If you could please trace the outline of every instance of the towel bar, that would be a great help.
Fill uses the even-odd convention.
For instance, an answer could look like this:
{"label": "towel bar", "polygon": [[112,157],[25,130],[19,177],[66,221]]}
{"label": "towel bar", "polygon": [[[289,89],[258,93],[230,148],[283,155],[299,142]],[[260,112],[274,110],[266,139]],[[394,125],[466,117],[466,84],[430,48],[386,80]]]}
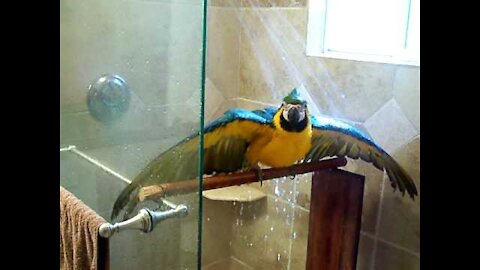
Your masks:
{"label": "towel bar", "polygon": [[151,232],[156,225],[160,222],[166,219],[174,217],[183,217],[188,214],[188,210],[187,206],[182,204],[176,205],[166,200],[162,199],[165,205],[166,205],[171,209],[164,211],[153,211],[146,208],[142,208],[137,215],[125,221],[113,224],[107,223],[102,224],[99,229],[99,235],[105,238],[109,238],[115,233],[126,230],[140,230],[146,233]]}
{"label": "towel bar", "polygon": [[[166,219],[174,217],[185,217],[188,213],[188,207],[183,204],[177,205],[165,199],[161,199],[162,203],[171,209],[163,211],[153,211],[146,208],[141,209],[138,214],[130,219],[115,224],[107,223],[102,224],[99,229],[99,235],[105,238],[110,238],[112,235],[121,231],[135,229],[140,230],[146,233],[151,232],[158,223]],[[103,170],[128,184],[132,181],[114,171],[88,155],[76,149],[76,145],[70,145],[60,149],[60,152],[69,151],[74,153]]]}

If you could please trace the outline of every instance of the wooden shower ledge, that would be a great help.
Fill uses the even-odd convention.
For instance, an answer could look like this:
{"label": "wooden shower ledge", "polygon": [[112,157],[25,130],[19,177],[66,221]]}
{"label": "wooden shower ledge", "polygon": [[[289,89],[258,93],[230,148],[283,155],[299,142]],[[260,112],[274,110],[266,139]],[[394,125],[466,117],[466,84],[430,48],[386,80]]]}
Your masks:
{"label": "wooden shower ledge", "polygon": [[[312,181],[306,270],[316,269],[325,270],[356,270],[356,264],[360,232],[364,185],[364,176],[338,169],[338,167],[345,166],[347,162],[343,157],[289,166],[285,168],[275,168],[263,170],[263,181],[281,177],[313,172]],[[140,201],[174,195],[198,192],[198,179],[185,181],[149,186],[141,189],[138,196]],[[203,177],[203,190],[207,190],[250,183],[258,182],[257,176],[254,171],[243,172],[207,177]]]}

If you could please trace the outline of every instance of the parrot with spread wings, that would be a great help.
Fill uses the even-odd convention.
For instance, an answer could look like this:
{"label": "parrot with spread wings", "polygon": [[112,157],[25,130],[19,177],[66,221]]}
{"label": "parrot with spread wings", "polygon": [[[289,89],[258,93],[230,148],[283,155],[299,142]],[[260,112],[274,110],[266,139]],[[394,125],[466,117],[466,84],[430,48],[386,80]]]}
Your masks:
{"label": "parrot with spread wings", "polygon": [[[308,110],[307,103],[300,95],[296,89],[294,89],[284,98],[280,108],[268,107],[262,110],[251,111],[242,109],[232,109],[227,111],[220,117],[204,127],[204,149],[203,174],[226,173],[249,169],[256,170],[258,178],[262,177],[259,164],[270,167],[286,167],[299,162],[307,162],[333,156],[342,157],[346,156],[353,159],[361,159],[372,164],[381,171],[385,170],[394,190],[398,188],[403,195],[407,192],[412,199],[418,194],[414,181],[395,160],[369,137],[354,127],[340,121],[329,118],[311,115]],[[112,213],[112,220],[116,219],[123,209],[125,220],[138,203],[137,195],[140,188],[146,186],[195,178],[198,174],[198,157],[199,133],[197,132],[164,152],[149,163],[121,193],[115,202]]]}

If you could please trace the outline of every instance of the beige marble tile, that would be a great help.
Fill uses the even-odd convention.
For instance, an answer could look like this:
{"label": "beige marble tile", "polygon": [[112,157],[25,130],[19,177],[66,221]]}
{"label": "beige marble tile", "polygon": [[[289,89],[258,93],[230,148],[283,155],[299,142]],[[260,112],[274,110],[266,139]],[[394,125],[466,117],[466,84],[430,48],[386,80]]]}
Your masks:
{"label": "beige marble tile", "polygon": [[89,112],[64,113],[60,115],[60,142],[62,145],[69,144],[74,144],[81,147],[95,147],[95,148],[120,144],[129,144],[154,139],[166,139],[170,137],[176,137],[179,141],[198,129],[200,119],[198,115],[198,108],[194,106],[183,105],[180,111],[178,105],[161,106],[152,108],[143,106],[136,98],[132,98],[128,111],[117,120],[107,123],[99,122],[93,118]]}
{"label": "beige marble tile", "polygon": [[[234,207],[231,202],[221,201],[214,201],[207,199],[203,199],[203,212],[202,259],[202,264],[207,265],[220,260],[226,260],[226,263],[230,264],[231,249],[229,243],[233,237],[232,232],[232,225],[235,215]],[[213,269],[221,269],[219,268],[210,268]],[[223,268],[227,270],[231,268]],[[219,234],[221,231],[221,237]]]}
{"label": "beige marble tile", "polygon": [[238,97],[239,85],[239,78],[240,56],[239,52],[240,44],[240,36],[239,9],[230,9],[211,7],[208,11],[207,63],[207,75],[220,93],[226,98]]}
{"label": "beige marble tile", "polygon": [[310,173],[306,174],[300,175],[295,178],[295,204],[308,210],[310,209],[311,196],[312,174],[313,173]]}
{"label": "beige marble tile", "polygon": [[305,7],[307,4],[307,0],[241,0],[242,6],[243,7]]}
{"label": "beige marble tile", "polygon": [[130,179],[132,179],[152,160],[161,153],[169,148],[173,145],[176,144],[178,139],[174,138],[169,139],[163,139],[140,142],[129,144],[120,145],[95,148],[79,149],[85,153],[121,175]]}
{"label": "beige marble tile", "polygon": [[349,159],[347,165],[341,169],[365,176],[365,182],[363,203],[362,212],[361,229],[362,231],[374,234],[376,230],[376,225],[378,214],[380,200],[380,196],[384,173],[376,168],[371,164],[360,160],[355,160]]}
{"label": "beige marble tile", "polygon": [[236,218],[233,224],[232,253],[233,256],[255,269],[287,269],[289,257],[291,230],[293,219],[293,210],[292,206],[270,196],[265,199],[251,203],[237,204],[237,209]]}
{"label": "beige marble tile", "polygon": [[374,240],[372,237],[364,235],[360,235],[360,239],[359,243],[357,259],[357,265],[356,270],[370,270],[373,258],[374,253],[373,255]]}
{"label": "beige marble tile", "polygon": [[304,209],[296,207],[294,210],[295,211],[293,228],[291,236],[292,240],[292,245],[290,259],[290,269],[305,269],[306,265],[307,253],[308,242],[309,222],[309,211],[305,211]]}
{"label": "beige marble tile", "polygon": [[233,257],[231,257],[227,259],[223,259],[211,264],[205,266],[201,269],[210,270],[253,270],[253,268],[252,268],[243,262]]}
{"label": "beige marble tile", "polygon": [[327,115],[363,122],[393,96],[393,82],[396,70],[394,65],[332,59],[305,56],[305,45],[307,18],[307,8],[290,8],[288,9],[246,9],[242,11],[241,22],[242,29],[240,61],[240,96],[249,99],[253,99],[276,104],[293,88],[303,85],[321,112]]}
{"label": "beige marble tile", "polygon": [[[205,97],[204,115],[206,120],[211,120],[217,111],[223,104],[226,100],[223,93],[219,91],[215,84],[208,78],[206,78]],[[193,104],[199,104],[200,100],[200,93],[192,95],[193,96],[188,100]]]}
{"label": "beige marble tile", "polygon": [[307,13],[305,8],[292,8],[290,9],[246,9],[242,10],[240,22],[242,27],[241,46],[241,57],[240,76],[241,83],[240,90],[240,96],[245,98],[257,100],[269,103],[278,104],[285,95],[300,84],[302,70],[298,70],[298,61],[303,51],[306,26],[305,22]]}
{"label": "beige marble tile", "polygon": [[266,107],[276,107],[280,106],[280,104],[272,103],[267,103],[255,100],[243,98],[235,98],[234,100],[236,103],[236,107],[237,107],[249,110],[253,110],[262,109]]}
{"label": "beige marble tile", "polygon": [[234,257],[231,257],[231,259],[230,270],[251,270],[255,269],[253,268],[245,263],[246,262],[241,261]]}
{"label": "beige marble tile", "polygon": [[220,117],[227,111],[233,108],[237,107],[235,101],[231,99],[227,99],[229,100],[224,100],[224,102],[220,104],[220,106],[208,103],[205,103],[206,106],[213,106],[209,109],[213,112],[210,116],[205,115],[205,125],[206,125],[210,123],[216,119]]}
{"label": "beige marble tile", "polygon": [[420,133],[420,69],[416,67],[398,66],[394,82],[394,95],[395,99],[407,117],[418,131]]}
{"label": "beige marble tile", "polygon": [[407,118],[395,100],[396,99],[391,99],[364,123],[365,126],[375,141],[386,151],[390,153],[394,151],[406,143],[418,134],[418,133],[411,123]]}
{"label": "beige marble tile", "polygon": [[420,269],[420,258],[405,251],[396,248],[379,241],[378,243],[377,250],[375,257],[375,264],[372,270],[382,270],[386,269],[393,270],[416,270]]}
{"label": "beige marble tile", "polygon": [[398,162],[414,180],[420,195],[413,201],[407,195],[403,198],[397,190],[395,193],[388,183],[385,186],[379,233],[379,237],[416,252],[420,252],[420,198],[421,194],[420,187],[420,137],[417,137],[399,150],[394,152],[393,156]]}
{"label": "beige marble tile", "polygon": [[393,96],[392,82],[395,74],[395,66],[375,63],[343,60],[322,58],[316,58],[310,59],[322,70],[312,87],[313,93],[317,98],[320,108],[325,108],[328,114],[355,121],[363,122],[369,117]]}
{"label": "beige marble tile", "polygon": [[294,198],[294,187],[295,185],[294,180],[288,177],[281,177],[283,178],[278,178],[265,181],[264,180],[262,184],[258,183],[253,183],[248,185],[255,188],[256,188],[265,193],[284,200],[288,202],[292,202],[293,204]]}
{"label": "beige marble tile", "polygon": [[208,0],[208,5],[211,7],[220,7],[235,8],[239,8],[241,5],[241,1],[237,0]]}
{"label": "beige marble tile", "polygon": [[380,198],[381,190],[383,181],[384,181],[383,177],[384,173],[376,169],[373,165],[362,162],[361,165],[362,169],[360,173],[365,176],[364,201],[363,201],[361,230],[366,232],[375,233],[377,229],[377,220],[379,212]]}
{"label": "beige marble tile", "polygon": [[[125,78],[131,89],[133,94],[138,96],[144,104],[152,106],[184,102],[192,93],[200,90],[201,45],[201,6],[159,1],[92,2],[88,1],[77,3],[66,1],[62,7],[67,11],[62,13],[61,28],[61,72],[61,111],[78,111],[85,110],[86,89],[92,80],[105,73],[115,73]],[[195,20],[198,24],[191,24]]]}

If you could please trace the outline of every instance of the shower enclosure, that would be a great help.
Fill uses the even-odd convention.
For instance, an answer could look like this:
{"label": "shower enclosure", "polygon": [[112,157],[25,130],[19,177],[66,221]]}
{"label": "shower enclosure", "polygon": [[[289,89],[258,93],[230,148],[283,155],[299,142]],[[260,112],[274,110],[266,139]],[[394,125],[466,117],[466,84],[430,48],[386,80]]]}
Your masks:
{"label": "shower enclosure", "polygon": [[[199,129],[201,116],[202,67],[204,13],[202,0],[159,0],[155,1],[127,0],[88,0],[84,1],[60,0],[60,7],[60,92],[61,160],[60,167],[61,177],[60,184],[73,193],[108,221],[114,201],[127,183],[121,179],[131,180],[154,157]],[[157,226],[153,232],[146,234],[139,231],[127,231],[119,233],[111,238],[110,249],[111,269],[197,269],[198,232],[198,192],[190,195],[176,196],[172,201],[176,204],[186,204],[189,210],[188,217],[166,220]]]}
{"label": "shower enclosure", "polygon": [[[238,64],[228,56],[240,48],[234,47],[225,48],[238,41],[235,22],[224,24],[226,18],[234,18],[242,23],[237,11],[216,8],[207,23],[213,29],[209,37],[208,61],[205,61],[207,35],[206,0],[61,0],[60,97],[60,159],[61,185],[73,193],[108,221],[115,200],[122,190],[150,160],[196,131],[230,107],[259,108],[274,104],[251,101],[237,97],[238,79],[230,79]],[[336,253],[338,257],[349,256],[354,265],[344,265],[342,269],[352,269],[355,265],[363,190],[363,177],[357,184],[354,193],[344,192],[347,204],[337,204],[340,197],[318,196],[310,202],[301,197],[310,191],[312,174],[306,174],[295,178],[283,177],[257,184],[229,188],[217,193],[194,192],[168,197],[168,202],[188,207],[188,215],[162,221],[148,234],[135,230],[123,231],[110,238],[110,265],[112,269],[271,269],[314,269],[315,258],[306,249],[317,250],[310,239],[334,242],[335,235],[328,239],[330,228],[348,221],[336,219],[322,228],[318,221],[331,215],[315,205],[330,204],[352,210],[350,222],[355,225],[348,228],[355,237],[348,240],[348,253]],[[350,176],[334,171],[331,179],[341,182]],[[322,192],[322,185],[313,185],[312,192]],[[280,91],[267,98],[277,100],[281,95]],[[317,235],[307,228],[318,225]],[[215,32],[220,24],[225,30],[221,33]],[[234,1],[212,1],[218,3],[238,3]],[[348,191],[348,187],[336,186],[339,190]],[[225,47],[217,51],[218,43]],[[255,97],[257,89],[250,94]]]}

